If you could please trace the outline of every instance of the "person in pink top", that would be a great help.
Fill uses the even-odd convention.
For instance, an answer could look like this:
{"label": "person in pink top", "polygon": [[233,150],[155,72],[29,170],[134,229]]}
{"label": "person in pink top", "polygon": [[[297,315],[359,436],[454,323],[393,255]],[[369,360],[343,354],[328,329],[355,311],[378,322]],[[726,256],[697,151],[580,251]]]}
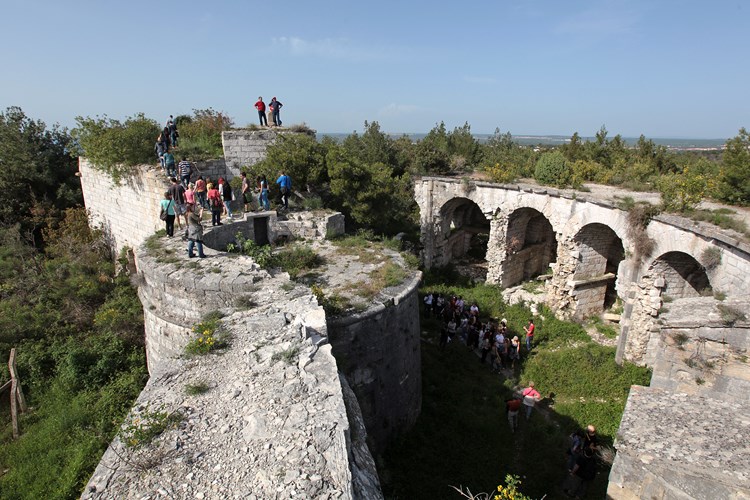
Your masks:
{"label": "person in pink top", "polygon": [[534,407],[537,402],[541,400],[541,396],[539,392],[535,389],[533,381],[530,381],[528,387],[524,389],[522,393],[523,399],[523,403],[526,408],[526,420],[528,421]]}
{"label": "person in pink top", "polygon": [[189,183],[188,188],[185,192],[185,197],[186,203],[191,205],[195,205],[195,186],[193,183]]}

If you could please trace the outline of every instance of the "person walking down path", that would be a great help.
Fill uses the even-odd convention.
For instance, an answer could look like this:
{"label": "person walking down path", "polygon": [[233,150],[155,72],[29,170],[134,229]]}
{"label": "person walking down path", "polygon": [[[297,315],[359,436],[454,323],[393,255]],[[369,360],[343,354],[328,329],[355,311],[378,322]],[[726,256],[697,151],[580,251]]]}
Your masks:
{"label": "person walking down path", "polygon": [[268,182],[265,175],[260,175],[257,180],[258,181],[259,195],[258,199],[260,208],[267,211],[270,210],[270,203],[268,198],[268,194],[269,190]]}
{"label": "person walking down path", "polygon": [[188,226],[187,230],[188,234],[188,248],[187,246],[188,257],[192,258],[195,257],[194,248],[197,244],[198,254],[198,258],[205,258],[206,256],[203,250],[203,239],[202,212],[194,203],[188,203],[187,209],[188,209],[187,217],[188,221]]}
{"label": "person walking down path", "polygon": [[282,124],[280,117],[280,109],[284,105],[279,101],[274,96],[269,104],[272,115],[272,119],[274,126],[281,126]]}
{"label": "person walking down path", "polygon": [[176,207],[176,218],[180,229],[182,229],[182,224],[180,218],[182,215],[185,219],[185,223],[187,224],[185,192],[184,186],[178,182],[176,178],[172,177],[170,180],[172,184],[168,190],[171,195]]}
{"label": "person walking down path", "polygon": [[169,191],[164,192],[164,199],[161,200],[160,205],[161,210],[160,217],[166,224],[166,233],[168,237],[172,237],[174,234],[175,208],[175,204]]}
{"label": "person walking down path", "polygon": [[163,156],[165,164],[166,171],[168,177],[176,177],[176,173],[177,171],[175,165],[176,160],[175,160],[174,156],[170,151],[166,151]]}
{"label": "person walking down path", "polygon": [[241,175],[241,194],[243,199],[244,209],[245,213],[249,212],[251,208],[252,195],[250,187],[250,182],[247,176],[246,172],[242,171],[240,175]]}
{"label": "person walking down path", "polygon": [[221,215],[223,207],[221,196],[217,187],[210,183],[208,183],[207,188],[208,190],[207,195],[208,203],[210,207],[212,216],[212,226],[222,225],[221,219]]}
{"label": "person walking down path", "polygon": [[193,166],[191,162],[187,160],[187,159],[184,155],[181,160],[177,166],[180,176],[180,180],[183,186],[187,187],[190,182],[191,177],[193,172]]}
{"label": "person walking down path", "polygon": [[232,189],[230,184],[228,180],[224,180],[223,178],[219,178],[219,188],[227,215],[230,222],[233,220],[233,214],[231,208],[231,203],[234,198]]}
{"label": "person walking down path", "polygon": [[512,431],[513,433],[517,429],[518,419],[518,414],[522,403],[521,399],[517,397],[513,397],[513,398],[506,400],[506,405],[507,417]]}
{"label": "person walking down path", "polygon": [[528,325],[523,329],[526,333],[526,343],[527,351],[531,352],[535,328],[533,318],[529,320]]}
{"label": "person walking down path", "polygon": [[539,392],[535,389],[533,381],[530,381],[528,387],[522,391],[523,403],[526,408],[526,420],[529,420],[533,410],[536,403],[541,400],[541,396]]}
{"label": "person walking down path", "polygon": [[258,100],[255,104],[255,107],[258,112],[261,127],[262,126],[268,126],[268,123],[266,115],[266,105],[263,101],[262,97],[258,96]]}
{"label": "person walking down path", "polygon": [[292,183],[291,178],[282,171],[279,177],[276,181],[280,188],[280,202],[284,209],[288,209],[288,203],[289,193],[292,187]]}

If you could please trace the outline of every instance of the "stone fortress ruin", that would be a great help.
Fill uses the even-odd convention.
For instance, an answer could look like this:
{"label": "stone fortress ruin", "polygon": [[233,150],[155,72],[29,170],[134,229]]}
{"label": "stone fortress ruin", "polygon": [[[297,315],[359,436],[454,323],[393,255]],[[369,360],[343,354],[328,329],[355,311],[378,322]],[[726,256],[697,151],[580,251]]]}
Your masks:
{"label": "stone fortress ruin", "polygon": [[[80,170],[85,202],[94,224],[102,227],[117,250],[128,248],[144,308],[147,355],[151,377],[131,412],[136,417],[158,407],[181,414],[181,423],[145,449],[130,449],[116,437],[84,491],[83,498],[382,498],[372,455],[416,422],[421,404],[418,289],[421,273],[412,270],[400,285],[380,291],[370,308],[328,319],[311,291],[282,273],[273,274],[258,267],[249,257],[222,254],[238,231],[260,243],[286,235],[324,246],[326,236],[344,232],[342,214],[292,214],[282,218],[272,211],[250,214],[233,224],[206,230],[205,243],[213,257],[186,267],[168,256],[184,254],[182,241],[166,242],[156,251],[144,243],[160,227],[158,203],[166,186],[161,170],[145,166],[119,187],[81,158]],[[620,307],[618,358],[653,367],[652,386],[632,389],[616,442],[618,451],[607,494],[613,498],[750,498],[750,455],[743,440],[717,441],[716,426],[731,429],[739,436],[750,436],[750,372],[747,365],[750,246],[722,230],[673,216],[659,215],[644,229],[656,245],[646,257],[629,231],[627,213],[610,200],[570,191],[433,177],[415,180],[415,196],[420,208],[424,267],[443,266],[478,249],[485,255],[486,280],[509,288],[533,277],[543,277],[546,302],[562,317],[580,319]],[[203,175],[239,175],[239,167],[257,162],[280,132],[231,131],[223,133],[225,159],[199,163]],[[223,323],[233,340],[223,355],[187,359],[181,355],[196,323],[213,309],[226,313]],[[199,379],[212,387],[205,395],[186,397],[184,387]],[[342,264],[330,271],[339,277],[359,272]]]}
{"label": "stone fortress ruin", "polygon": [[[615,200],[575,192],[522,184],[505,185],[427,176],[415,182],[415,196],[420,208],[424,267],[445,265],[472,252],[486,255],[486,280],[508,288],[535,277],[544,278],[545,302],[561,317],[579,319],[599,314],[619,303],[623,311],[615,316],[621,326],[616,357],[653,368],[651,386],[632,388],[615,444],[618,452],[611,472],[608,496],[615,499],[661,498],[750,498],[750,451],[743,436],[750,435],[750,370],[747,353],[750,346],[750,246],[728,231],[672,215],[658,215],[643,229],[654,248],[644,256],[643,239],[635,238],[626,211],[619,208]],[[716,429],[729,430],[736,440],[717,440]]]}

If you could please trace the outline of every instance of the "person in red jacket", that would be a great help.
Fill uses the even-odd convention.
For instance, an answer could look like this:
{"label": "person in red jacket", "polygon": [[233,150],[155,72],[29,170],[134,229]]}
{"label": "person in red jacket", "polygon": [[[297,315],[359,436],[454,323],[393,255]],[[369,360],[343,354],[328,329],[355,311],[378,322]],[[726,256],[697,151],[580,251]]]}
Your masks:
{"label": "person in red jacket", "polygon": [[261,126],[269,126],[266,117],[266,106],[263,100],[259,95],[258,101],[255,103],[255,107],[258,112],[259,117]]}

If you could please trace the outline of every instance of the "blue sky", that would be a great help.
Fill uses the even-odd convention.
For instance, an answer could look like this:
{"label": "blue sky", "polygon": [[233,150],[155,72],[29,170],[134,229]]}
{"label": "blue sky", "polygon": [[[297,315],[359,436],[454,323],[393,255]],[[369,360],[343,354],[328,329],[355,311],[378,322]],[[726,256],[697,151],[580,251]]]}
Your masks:
{"label": "blue sky", "polygon": [[386,132],[425,132],[442,120],[450,129],[467,121],[475,133],[491,133],[497,128],[517,134],[593,135],[603,123],[612,134],[649,137],[728,138],[750,123],[750,53],[750,5],[745,1],[610,1],[508,0],[482,1],[275,1],[70,1],[0,0],[4,21],[0,36],[0,107],[21,106],[29,117],[72,127],[76,115],[104,115],[121,118],[140,112],[158,120],[206,106],[227,112],[241,126],[258,120],[252,105],[260,94],[267,101],[275,95],[285,106],[281,112],[285,124],[305,122],[320,132],[349,132],[362,129],[364,120],[378,121]]}

